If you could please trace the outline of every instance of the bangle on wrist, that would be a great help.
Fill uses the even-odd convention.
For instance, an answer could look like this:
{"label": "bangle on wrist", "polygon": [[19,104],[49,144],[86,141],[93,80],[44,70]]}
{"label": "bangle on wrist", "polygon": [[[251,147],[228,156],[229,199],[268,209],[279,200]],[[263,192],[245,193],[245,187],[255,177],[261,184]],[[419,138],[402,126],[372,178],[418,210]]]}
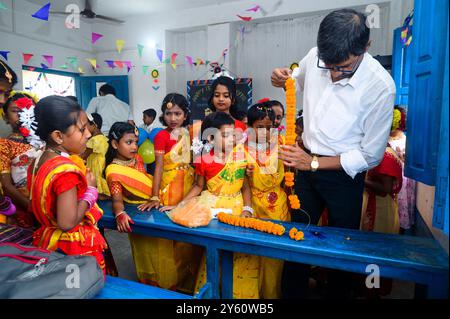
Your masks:
{"label": "bangle on wrist", "polygon": [[254,213],[254,211],[252,207],[248,206],[244,206],[243,209],[243,211],[247,211],[247,212],[251,213],[252,216]]}
{"label": "bangle on wrist", "polygon": [[159,202],[160,201],[159,196],[154,196],[149,199],[152,201],[158,201]]}
{"label": "bangle on wrist", "polygon": [[126,213],[123,211],[122,211],[120,212],[116,215],[115,214],[115,219],[116,219],[120,216]]}

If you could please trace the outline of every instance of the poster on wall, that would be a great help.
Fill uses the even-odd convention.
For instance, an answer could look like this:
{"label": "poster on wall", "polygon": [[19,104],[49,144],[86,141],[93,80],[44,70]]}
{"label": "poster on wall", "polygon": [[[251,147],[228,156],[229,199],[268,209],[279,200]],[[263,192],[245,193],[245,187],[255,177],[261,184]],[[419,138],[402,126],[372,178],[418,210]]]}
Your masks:
{"label": "poster on wall", "polygon": [[[195,81],[187,81],[187,97],[191,107],[192,112],[191,117],[191,122],[195,120],[203,120],[204,118],[210,111],[208,104],[208,100],[211,94],[211,86],[214,80],[199,80]],[[236,96],[237,102],[238,110],[246,112],[252,104],[252,78],[237,78],[236,80],[237,98]]]}

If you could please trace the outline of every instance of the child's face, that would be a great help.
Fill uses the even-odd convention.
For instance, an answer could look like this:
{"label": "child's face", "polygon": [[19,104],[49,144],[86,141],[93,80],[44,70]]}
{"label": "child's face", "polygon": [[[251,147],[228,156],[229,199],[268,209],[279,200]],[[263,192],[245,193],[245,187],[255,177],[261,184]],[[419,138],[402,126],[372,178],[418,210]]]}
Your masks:
{"label": "child's face", "polygon": [[144,124],[148,126],[149,125],[150,125],[154,122],[154,118],[149,116],[145,114],[143,116],[143,120]]}
{"label": "child's face", "polygon": [[275,114],[274,127],[277,128],[281,125],[284,116],[283,112],[283,109],[278,105],[274,105],[276,106],[272,106],[272,108]]}
{"label": "child's face", "polygon": [[252,128],[253,128],[257,138],[257,142],[260,143],[266,143],[270,141],[271,137],[271,133],[270,131],[273,127],[272,121],[271,121],[269,117],[265,117],[264,119],[260,120],[256,120],[253,124]]}
{"label": "child's face", "polygon": [[222,125],[219,130],[218,130],[214,136],[214,143],[216,147],[220,146],[222,151],[228,150],[232,150],[235,144],[235,140],[234,125]]}
{"label": "child's face", "polygon": [[86,146],[87,142],[92,135],[88,129],[88,120],[87,116],[85,112],[81,112],[76,124],[69,127],[66,133],[62,134],[63,138],[63,142],[61,146],[70,154],[82,154],[86,150]]}
{"label": "child's face", "polygon": [[18,129],[19,123],[19,114],[21,110],[20,109],[15,103],[16,102],[11,102],[5,113],[5,117],[4,118],[5,122],[11,126],[13,130],[14,130]]}
{"label": "child's face", "polygon": [[216,88],[214,92],[213,99],[213,105],[215,106],[216,110],[216,111],[228,113],[232,104],[232,101],[230,93],[227,87],[219,84]]}
{"label": "child's face", "polygon": [[89,131],[91,134],[92,136],[95,132],[97,127],[94,122],[90,123],[92,122],[88,122],[87,127]]}
{"label": "child's face", "polygon": [[138,152],[138,137],[133,133],[127,133],[122,136],[122,137],[118,142],[114,140],[112,144],[115,149],[116,149],[119,156],[126,160],[129,160],[135,157]]}
{"label": "child's face", "polygon": [[166,109],[164,113],[164,120],[167,125],[168,128],[173,129],[180,127],[182,127],[184,122],[185,122],[187,117],[185,113],[179,106],[175,104],[174,106],[169,109]]}
{"label": "child's face", "polygon": [[0,107],[2,107],[6,102],[11,92],[12,88],[12,84],[4,80],[0,80]]}

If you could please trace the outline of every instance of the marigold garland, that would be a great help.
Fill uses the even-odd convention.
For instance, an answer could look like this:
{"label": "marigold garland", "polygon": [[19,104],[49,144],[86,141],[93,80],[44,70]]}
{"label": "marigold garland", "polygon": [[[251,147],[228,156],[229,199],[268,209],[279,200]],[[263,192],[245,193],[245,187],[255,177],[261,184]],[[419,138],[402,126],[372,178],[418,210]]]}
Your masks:
{"label": "marigold garland", "polygon": [[286,232],[284,226],[269,221],[265,221],[254,218],[247,218],[233,215],[225,213],[218,213],[217,218],[220,222],[239,227],[249,228],[274,235],[281,236]]}
{"label": "marigold garland", "polygon": [[[286,94],[286,137],[285,139],[286,145],[294,145],[296,142],[295,124],[296,120],[296,105],[295,84],[295,80],[292,78],[288,78],[285,84]],[[294,179],[294,173],[289,171],[285,173],[285,185],[290,188],[292,194],[288,198],[292,209],[300,209],[300,202],[297,196],[293,194],[292,188],[295,184]]]}
{"label": "marigold garland", "polygon": [[289,237],[294,240],[298,241],[300,240],[304,240],[304,234],[303,232],[298,230],[294,227],[289,232]]}

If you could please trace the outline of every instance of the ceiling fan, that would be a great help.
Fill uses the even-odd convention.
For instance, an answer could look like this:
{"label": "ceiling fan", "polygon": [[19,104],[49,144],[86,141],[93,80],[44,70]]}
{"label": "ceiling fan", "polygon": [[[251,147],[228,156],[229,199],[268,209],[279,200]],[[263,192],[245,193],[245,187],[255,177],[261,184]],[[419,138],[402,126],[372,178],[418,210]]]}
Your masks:
{"label": "ceiling fan", "polygon": [[[125,21],[118,19],[101,15],[97,14],[93,11],[92,10],[91,2],[90,0],[86,0],[85,3],[85,9],[80,12],[80,16],[85,18],[88,19],[100,19],[117,23],[124,23]],[[67,15],[71,13],[69,12],[55,11],[56,12],[50,11],[50,14],[58,14]]]}

